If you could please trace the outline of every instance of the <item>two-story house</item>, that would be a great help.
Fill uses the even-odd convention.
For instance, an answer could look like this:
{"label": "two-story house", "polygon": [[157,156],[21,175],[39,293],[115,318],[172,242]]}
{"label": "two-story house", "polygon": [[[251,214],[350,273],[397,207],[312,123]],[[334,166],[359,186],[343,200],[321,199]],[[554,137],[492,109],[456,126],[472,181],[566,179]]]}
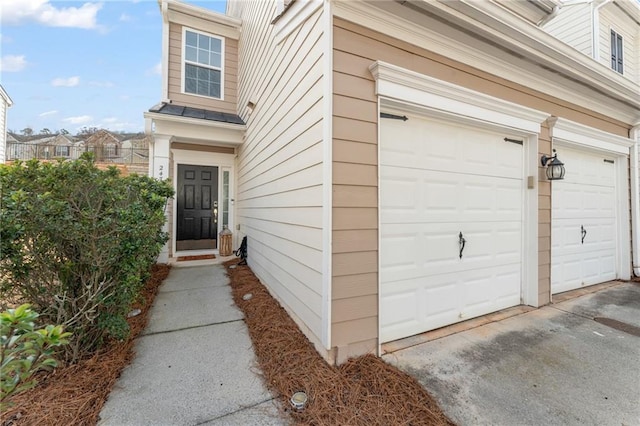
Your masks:
{"label": "two-story house", "polygon": [[[549,303],[556,293],[631,275],[630,193],[638,193],[638,182],[630,179],[629,159],[637,154],[640,117],[639,83],[596,63],[538,26],[557,12],[557,1],[346,1],[336,0],[228,2],[226,16],[173,0],[162,0],[163,90],[159,104],[145,113],[150,144],[150,175],[171,179],[177,192],[167,211],[170,240],[160,260],[165,261],[186,255],[216,253],[217,233],[227,225],[238,239],[248,236],[249,265],[327,360],[339,364],[352,355],[384,352],[384,344],[520,304],[537,307]],[[553,148],[565,169],[564,179],[554,181],[550,167]]]}
{"label": "two-story house", "polygon": [[12,106],[13,102],[2,86],[0,84],[0,163],[4,163],[5,159],[6,146],[7,134],[7,112],[8,108]]}

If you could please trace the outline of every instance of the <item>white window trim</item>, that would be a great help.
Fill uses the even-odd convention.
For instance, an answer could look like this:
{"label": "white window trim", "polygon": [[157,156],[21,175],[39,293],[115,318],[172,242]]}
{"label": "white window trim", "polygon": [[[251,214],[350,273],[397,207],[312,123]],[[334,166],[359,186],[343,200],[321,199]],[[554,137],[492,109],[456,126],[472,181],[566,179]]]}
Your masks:
{"label": "white window trim", "polygon": [[[208,33],[184,26],[182,28],[181,53],[181,93],[190,96],[195,96],[206,99],[224,101],[225,62],[225,38],[223,37]],[[220,72],[220,98],[218,98],[192,93],[185,92],[185,76],[186,54],[186,31],[194,32],[194,33],[217,39],[221,41],[221,66],[219,70]],[[191,65],[202,66],[211,69],[216,70],[216,67],[208,66],[201,64],[189,62]]]}
{"label": "white window trim", "polygon": [[[625,58],[626,56],[624,50],[625,42],[625,38],[622,34],[612,27],[609,27],[609,45],[611,49],[611,39],[612,33],[614,33],[621,38],[622,42],[622,58],[623,56],[622,67],[623,68],[622,72],[619,71],[615,68],[611,67],[612,70],[621,75],[625,75],[625,72],[627,67],[625,63]],[[611,62],[611,58],[612,52],[609,52],[609,62]]]}

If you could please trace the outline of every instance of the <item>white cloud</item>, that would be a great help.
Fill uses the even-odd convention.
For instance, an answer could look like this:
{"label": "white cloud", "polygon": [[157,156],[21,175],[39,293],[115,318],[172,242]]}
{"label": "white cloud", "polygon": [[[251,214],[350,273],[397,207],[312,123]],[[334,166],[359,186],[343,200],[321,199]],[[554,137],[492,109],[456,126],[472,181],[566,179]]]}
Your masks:
{"label": "white cloud", "polygon": [[90,81],[88,84],[91,86],[98,87],[102,87],[107,88],[114,87],[115,85],[113,82],[109,81]]}
{"label": "white cloud", "polygon": [[16,25],[25,22],[34,21],[43,25],[55,27],[70,27],[88,29],[99,29],[102,27],[97,24],[97,13],[103,7],[102,3],[92,3],[88,2],[79,7],[56,7],[51,4],[49,0],[2,0],[2,13],[0,18],[3,23]]}
{"label": "white cloud", "polygon": [[118,118],[114,117],[110,117],[102,119],[103,123],[114,123],[118,122]]}
{"label": "white cloud", "polygon": [[132,20],[132,17],[129,15],[125,13],[122,13],[119,18],[119,21],[123,22],[127,22]]}
{"label": "white cloud", "polygon": [[27,63],[24,55],[5,55],[0,58],[0,71],[5,72],[17,72],[22,70],[26,67]]}
{"label": "white cloud", "polygon": [[57,87],[73,87],[78,85],[81,79],[77,76],[72,76],[74,77],[64,78],[55,78],[55,79],[51,81],[52,86]]}
{"label": "white cloud", "polygon": [[10,37],[4,35],[0,33],[0,43],[9,43],[13,42],[13,39]]}
{"label": "white cloud", "polygon": [[56,114],[59,112],[56,110],[52,110],[50,111],[44,112],[39,114],[39,117],[43,117]]}
{"label": "white cloud", "polygon": [[86,115],[81,116],[69,117],[62,120],[63,122],[67,122],[71,124],[85,124],[90,122],[93,120],[92,116]]}
{"label": "white cloud", "polygon": [[161,75],[162,73],[162,66],[161,62],[159,62],[152,67],[146,70],[145,75],[150,76],[157,75]]}

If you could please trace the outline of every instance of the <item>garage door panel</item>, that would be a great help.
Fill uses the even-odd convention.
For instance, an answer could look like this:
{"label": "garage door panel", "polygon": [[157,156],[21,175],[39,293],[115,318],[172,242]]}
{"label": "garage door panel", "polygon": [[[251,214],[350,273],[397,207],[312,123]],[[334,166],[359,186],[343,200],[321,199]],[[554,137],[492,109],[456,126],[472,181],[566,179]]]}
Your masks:
{"label": "garage door panel", "polygon": [[552,279],[551,285],[554,293],[558,293],[571,290],[585,286],[596,284],[616,279],[617,277],[615,257],[610,251],[602,250],[585,255],[581,253],[567,255],[563,257],[562,262],[553,262],[551,271]]}
{"label": "garage door panel", "polygon": [[[521,226],[519,222],[492,222],[468,224],[461,228],[460,224],[453,223],[431,224],[413,224],[410,228],[412,232],[407,232],[407,226],[403,224],[389,224],[384,226],[381,238],[381,282],[396,279],[403,280],[425,276],[450,273],[457,270],[461,271],[512,264],[519,264],[522,240]],[[462,259],[460,257],[459,235],[461,230],[466,241]]]}
{"label": "garage door panel", "polygon": [[505,221],[521,220],[522,190],[522,181],[481,176],[462,175],[450,173],[392,167],[381,167],[381,193],[384,197],[380,213],[381,223],[430,223],[434,222]]}
{"label": "garage door panel", "polygon": [[553,214],[553,219],[572,218],[600,218],[607,217],[615,219],[615,188],[573,184],[569,185],[560,183],[555,185],[552,198]]}
{"label": "garage door panel", "polygon": [[600,186],[615,187],[615,173],[614,175],[615,162],[614,158],[606,154],[586,152],[568,148],[561,147],[557,148],[558,157],[563,161],[566,169],[571,171],[571,173],[567,173],[563,183],[568,184],[577,183],[589,186]]}
{"label": "garage door panel", "polygon": [[[381,123],[380,168],[380,337],[382,342],[405,337],[519,304],[521,300],[522,263],[523,145],[504,142],[505,135],[448,123],[411,117],[407,122],[386,120]],[[460,232],[466,240],[461,258]]]}
{"label": "garage door panel", "polygon": [[520,265],[506,265],[501,267],[445,274],[434,277],[426,277],[386,283],[381,289],[380,317],[381,321],[381,341],[389,341],[440,327],[519,304],[521,299],[520,290]]}
{"label": "garage door panel", "polygon": [[409,122],[385,122],[381,129],[381,139],[385,141],[381,146],[381,165],[395,166],[419,169],[515,178],[522,178],[522,146],[504,141],[504,135],[477,129],[438,122],[411,118]]}
{"label": "garage door panel", "polygon": [[[587,254],[593,251],[611,251],[615,252],[616,245],[616,241],[615,237],[616,233],[615,224],[612,219],[607,218],[599,219],[588,218],[590,219],[559,219],[555,220],[552,226],[552,249],[555,256],[562,256],[566,254],[581,253]],[[586,233],[583,241],[583,228]]]}

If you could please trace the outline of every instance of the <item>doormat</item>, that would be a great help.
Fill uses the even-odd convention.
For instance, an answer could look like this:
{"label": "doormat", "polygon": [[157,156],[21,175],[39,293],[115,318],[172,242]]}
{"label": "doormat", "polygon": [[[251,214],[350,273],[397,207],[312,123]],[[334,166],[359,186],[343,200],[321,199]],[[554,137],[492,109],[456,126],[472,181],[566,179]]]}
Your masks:
{"label": "doormat", "polygon": [[205,255],[184,256],[179,256],[177,259],[178,262],[183,261],[201,260],[214,259],[216,258],[216,256],[212,254],[207,254]]}

